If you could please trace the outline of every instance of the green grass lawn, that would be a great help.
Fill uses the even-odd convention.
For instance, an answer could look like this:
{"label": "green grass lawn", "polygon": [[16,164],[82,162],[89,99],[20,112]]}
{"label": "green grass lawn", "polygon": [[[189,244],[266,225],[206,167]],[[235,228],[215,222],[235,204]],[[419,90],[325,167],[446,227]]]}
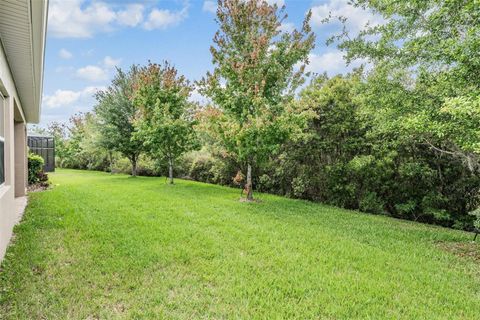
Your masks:
{"label": "green grass lawn", "polygon": [[479,254],[479,245],[470,243],[472,234],[378,216],[368,215],[327,206],[268,195],[258,195],[262,203],[239,203],[239,190],[176,179],[176,185],[167,185],[164,178],[131,177],[94,172],[59,170],[50,176],[54,186],[52,190],[31,194],[27,211],[21,224],[15,228],[15,239],[9,248],[0,273],[0,319],[100,319],[123,318],[149,319],[160,318],[183,319],[213,318],[272,319],[284,318],[319,319],[480,319],[480,262],[474,257],[461,257],[444,248],[467,245]]}

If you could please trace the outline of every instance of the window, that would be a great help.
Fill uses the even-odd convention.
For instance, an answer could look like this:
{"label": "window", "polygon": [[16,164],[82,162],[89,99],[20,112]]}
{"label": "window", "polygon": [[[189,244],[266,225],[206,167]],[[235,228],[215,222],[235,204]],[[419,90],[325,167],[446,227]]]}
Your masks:
{"label": "window", "polygon": [[5,118],[4,110],[5,112],[4,103],[4,99],[1,93],[0,94],[0,185],[2,185],[5,181],[5,167],[4,146],[5,142],[4,138]]}

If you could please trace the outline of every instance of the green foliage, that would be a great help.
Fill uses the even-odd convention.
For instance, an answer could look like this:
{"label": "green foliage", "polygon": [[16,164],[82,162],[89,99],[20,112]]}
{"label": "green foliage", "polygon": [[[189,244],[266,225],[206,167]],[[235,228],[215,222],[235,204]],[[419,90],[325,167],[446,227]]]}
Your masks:
{"label": "green foliage", "polygon": [[62,161],[62,166],[70,168],[97,170],[107,170],[110,166],[110,159],[109,154],[100,141],[101,135],[97,118],[95,113],[81,113],[75,115],[70,118],[70,124],[67,128],[68,132],[68,139],[64,141],[62,146],[64,157]]}
{"label": "green foliage", "polygon": [[45,176],[46,176],[43,172],[44,161],[42,157],[38,155],[33,153],[29,153],[28,156],[28,183],[30,184],[34,184],[46,179]]}
{"label": "green foliage", "polygon": [[375,94],[365,97],[371,101],[375,101],[372,106],[386,123],[391,123],[400,130],[408,132],[437,152],[460,159],[471,172],[478,172],[480,168],[480,133],[478,124],[480,119],[480,60],[476,53],[480,47],[480,13],[477,0],[468,0],[438,1],[430,0],[397,2],[393,0],[381,1],[356,0],[354,4],[369,8],[386,19],[381,25],[367,27],[355,37],[349,37],[344,34],[337,38],[340,42],[340,48],[344,49],[349,59],[362,58],[368,59],[375,65],[374,74],[367,85],[377,88]]}
{"label": "green foliage", "polygon": [[480,181],[479,177],[465,170],[461,161],[440,154],[412,138],[409,131],[399,130],[397,124],[385,123],[382,115],[375,114],[370,100],[364,97],[371,94],[370,87],[356,73],[349,76],[329,79],[323,76],[315,80],[303,90],[296,104],[297,108],[312,115],[308,128],[295,140],[291,140],[282,151],[271,157],[272,162],[265,167],[260,183],[263,191],[320,201],[352,209],[426,222],[438,223],[459,228],[465,228],[471,225],[471,218],[466,214],[477,206]]}
{"label": "green foliage", "polygon": [[227,159],[216,156],[211,153],[204,148],[201,150],[187,153],[178,160],[178,176],[185,178],[203,182],[213,183],[225,185],[232,185],[232,179],[237,171],[237,164]]}
{"label": "green foliage", "polygon": [[173,183],[173,170],[174,162],[183,154],[197,147],[196,135],[193,129],[194,122],[191,114],[192,104],[188,101],[192,88],[184,76],[180,76],[174,67],[165,62],[163,66],[151,63],[147,66],[140,69],[135,91],[134,102],[141,112],[136,122],[137,131],[135,136],[144,142],[144,146],[152,157],[167,159],[169,166],[169,173],[170,183]]}
{"label": "green foliage", "polygon": [[[346,28],[342,34],[330,38],[329,43],[337,42],[350,61],[359,58],[368,60],[374,66],[363,84],[359,98],[362,103],[362,113],[372,121],[372,126],[368,133],[369,138],[386,140],[389,145],[384,144],[383,148],[401,151],[400,158],[410,158],[400,169],[399,174],[412,184],[406,190],[407,198],[394,204],[396,211],[416,219],[425,214],[433,217],[437,221],[449,221],[455,225],[464,227],[470,224],[467,213],[478,205],[478,182],[480,171],[480,133],[478,124],[480,120],[480,61],[475,53],[480,49],[480,11],[476,0],[455,0],[451,1],[417,0],[399,2],[394,0],[378,1],[356,0],[352,4],[371,10],[383,20],[380,24],[367,26],[358,34],[351,34]],[[465,201],[461,201],[462,193],[466,194]],[[457,186],[461,191],[453,190],[452,185]],[[457,166],[462,164],[468,173]]]}
{"label": "green foliage", "polygon": [[[219,28],[213,39],[214,44],[211,48],[215,70],[199,82],[200,92],[211,98],[218,111],[211,119],[210,130],[220,144],[250,172],[251,166],[258,168],[288,137],[296,122],[294,113],[287,111],[287,107],[293,98],[295,91],[302,82],[304,66],[296,70],[295,65],[306,63],[308,55],[314,44],[314,36],[309,26],[310,12],[307,16],[300,31],[281,32],[279,27],[285,18],[284,8],[280,9],[275,5],[270,5],[264,1],[225,0],[218,2],[217,17]],[[252,188],[251,176],[247,173],[247,184]],[[249,191],[248,198],[253,197]]]}
{"label": "green foliage", "polygon": [[210,182],[210,183],[214,181],[214,172],[211,171],[214,165],[215,159],[209,155],[201,155],[203,156],[196,157],[192,163],[189,172],[189,177],[195,180],[200,181]]}
{"label": "green foliage", "polygon": [[474,227],[478,230],[480,230],[480,208],[477,208],[477,209],[471,212],[470,214],[475,217],[474,224],[473,222]]}
{"label": "green foliage", "polygon": [[[137,175],[144,176],[161,176],[162,170],[158,168],[158,163],[147,156],[141,155],[137,161],[136,167]],[[118,173],[131,174],[131,161],[126,158],[120,157],[117,159],[115,159],[112,165],[112,173]]]}
{"label": "green foliage", "polygon": [[68,138],[67,136],[68,128],[66,124],[54,121],[48,125],[48,128],[46,132],[50,136],[54,137],[55,143],[55,163],[56,167],[65,167],[65,162],[71,155],[68,149]]}
{"label": "green foliage", "polygon": [[98,120],[98,144],[111,152],[118,152],[129,160],[131,164],[131,173],[134,177],[137,173],[137,163],[140,155],[143,150],[143,143],[136,134],[135,120],[138,113],[138,106],[134,104],[132,100],[134,93],[134,85],[138,75],[139,67],[133,64],[127,73],[118,68],[110,86],[104,91],[100,91],[96,93],[97,104],[94,109]]}

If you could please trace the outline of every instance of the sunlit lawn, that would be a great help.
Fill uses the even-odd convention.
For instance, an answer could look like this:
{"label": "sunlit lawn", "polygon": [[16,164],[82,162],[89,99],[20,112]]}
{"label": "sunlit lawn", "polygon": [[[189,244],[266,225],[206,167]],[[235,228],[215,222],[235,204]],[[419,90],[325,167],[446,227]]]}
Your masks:
{"label": "sunlit lawn", "polygon": [[15,228],[16,237],[9,249],[0,274],[0,319],[60,319],[163,318],[180,319],[217,318],[268,319],[288,318],[365,319],[478,319],[480,315],[480,265],[475,259],[459,257],[442,248],[453,242],[468,244],[471,240],[471,234],[377,216],[367,215],[312,203],[261,194],[261,203],[239,203],[239,190],[193,182],[178,180],[174,186],[167,185],[164,178],[131,178],[127,176],[85,171],[60,170],[50,176],[55,186],[52,190],[31,194],[28,208],[22,223]]}

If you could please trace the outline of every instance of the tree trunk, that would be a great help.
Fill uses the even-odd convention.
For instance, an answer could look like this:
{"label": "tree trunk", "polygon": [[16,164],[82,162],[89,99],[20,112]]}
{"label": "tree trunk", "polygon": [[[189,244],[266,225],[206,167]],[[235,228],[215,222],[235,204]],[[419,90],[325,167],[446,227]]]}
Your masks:
{"label": "tree trunk", "polygon": [[168,162],[169,164],[169,183],[172,184],[174,183],[173,176],[173,160],[171,159],[170,158]]}
{"label": "tree trunk", "polygon": [[109,151],[109,159],[110,173],[113,174],[113,155],[111,151]]}
{"label": "tree trunk", "polygon": [[246,188],[245,188],[247,193],[246,196],[248,201],[253,201],[253,193],[252,174],[252,169],[250,163],[248,163],[247,168],[247,177]]}
{"label": "tree trunk", "polygon": [[132,166],[132,171],[131,175],[134,177],[138,176],[137,175],[137,160],[136,158],[132,158],[131,162]]}

